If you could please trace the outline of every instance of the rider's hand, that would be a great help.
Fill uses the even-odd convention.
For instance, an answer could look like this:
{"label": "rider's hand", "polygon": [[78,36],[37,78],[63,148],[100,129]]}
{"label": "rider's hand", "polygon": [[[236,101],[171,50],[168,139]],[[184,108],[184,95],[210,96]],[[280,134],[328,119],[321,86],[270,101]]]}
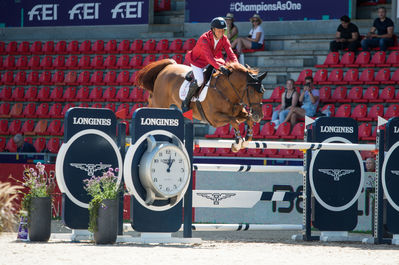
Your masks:
{"label": "rider's hand", "polygon": [[223,66],[222,65],[219,69],[220,72],[223,72],[221,73],[227,76],[231,75],[230,74],[230,71],[226,68]]}

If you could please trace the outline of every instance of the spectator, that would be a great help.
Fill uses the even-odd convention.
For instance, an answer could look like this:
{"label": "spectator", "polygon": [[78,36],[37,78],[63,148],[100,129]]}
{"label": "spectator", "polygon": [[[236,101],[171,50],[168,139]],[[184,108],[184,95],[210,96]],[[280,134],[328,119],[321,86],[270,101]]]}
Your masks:
{"label": "spectator", "polygon": [[[362,49],[365,51],[369,51],[370,48],[379,47],[381,51],[386,51],[387,48],[394,45],[394,41],[393,37],[394,27],[393,21],[390,18],[386,17],[386,11],[385,7],[378,7],[378,15],[379,17],[375,19],[373,25],[370,30],[365,39],[364,38],[361,42]],[[377,35],[376,33],[377,30]]]}
{"label": "spectator", "polygon": [[288,79],[286,83],[286,89],[281,98],[281,108],[278,110],[273,112],[272,118],[272,122],[274,123],[276,128],[283,122],[290,111],[291,108],[294,108],[298,106],[298,102],[299,97],[297,92],[294,87],[294,80],[292,79]]}
{"label": "spectator", "polygon": [[340,18],[341,24],[338,26],[336,34],[336,38],[335,40],[330,42],[330,49],[332,52],[336,52],[339,50],[343,50],[347,48],[351,51],[356,52],[358,47],[360,47],[360,43],[359,36],[360,38],[358,27],[354,24],[350,22],[350,18],[345,15]]}
{"label": "spectator", "polygon": [[36,151],[36,150],[33,145],[28,142],[24,141],[24,139],[22,135],[20,134],[16,134],[13,139],[17,147],[17,152],[24,152],[28,153],[32,152],[35,153]]}
{"label": "spectator", "polygon": [[367,158],[365,163],[366,171],[369,172],[375,172],[375,162],[374,158],[370,157],[368,158]]}
{"label": "spectator", "polygon": [[230,42],[233,42],[238,36],[238,29],[236,25],[234,23],[234,14],[228,12],[225,18],[225,19],[227,26],[227,27],[224,34],[226,35]]}
{"label": "spectator", "polygon": [[263,46],[264,38],[264,32],[261,26],[262,20],[258,14],[254,14],[250,19],[251,23],[252,23],[252,27],[249,33],[248,37],[240,37],[233,41],[232,46],[233,50],[235,47],[239,56],[239,62],[244,65],[244,55],[242,54],[242,50],[245,49],[259,49]]}
{"label": "spectator", "polygon": [[305,82],[304,89],[301,93],[298,101],[302,104],[301,107],[296,107],[291,109],[286,118],[284,122],[290,121],[292,125],[295,125],[299,120],[303,120],[305,117],[305,115],[311,117],[315,115],[319,102],[319,90],[315,89],[313,82],[313,77],[309,76],[305,78]]}

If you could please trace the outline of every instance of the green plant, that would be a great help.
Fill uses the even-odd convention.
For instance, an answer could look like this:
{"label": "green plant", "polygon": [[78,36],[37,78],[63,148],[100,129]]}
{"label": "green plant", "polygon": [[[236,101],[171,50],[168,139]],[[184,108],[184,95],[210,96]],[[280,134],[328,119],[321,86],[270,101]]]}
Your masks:
{"label": "green plant", "polygon": [[[101,202],[106,199],[116,199],[121,189],[118,185],[117,177],[116,177],[112,168],[109,168],[107,172],[103,172],[103,175],[98,177],[94,176],[92,178],[84,180],[85,189],[92,198],[89,204],[89,214],[90,218],[89,223],[89,231],[93,232],[97,231],[97,224],[98,210],[100,206],[105,208],[105,205]],[[116,168],[114,172],[118,172],[118,168]]]}
{"label": "green plant", "polygon": [[17,197],[18,190],[22,188],[21,186],[11,185],[11,183],[6,182],[4,183],[0,182],[0,233],[4,231],[13,231],[14,226],[17,222],[17,218],[15,214],[16,210],[14,206],[14,201]]}

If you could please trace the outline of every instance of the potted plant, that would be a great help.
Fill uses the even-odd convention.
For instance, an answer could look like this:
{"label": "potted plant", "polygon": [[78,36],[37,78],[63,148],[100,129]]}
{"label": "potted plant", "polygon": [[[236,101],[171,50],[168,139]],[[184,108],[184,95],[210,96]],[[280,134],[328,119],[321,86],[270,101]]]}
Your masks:
{"label": "potted plant", "polygon": [[52,200],[50,195],[54,187],[54,176],[49,176],[45,170],[45,166],[39,162],[36,165],[36,169],[32,168],[25,168],[22,184],[30,190],[26,193],[25,192],[22,201],[22,213],[27,215],[28,223],[28,232],[30,241],[48,241],[51,233],[51,210]]}
{"label": "potted plant", "polygon": [[[116,241],[118,229],[118,197],[120,190],[117,179],[112,168],[110,168],[99,177],[93,176],[92,178],[84,180],[85,189],[92,198],[89,204],[89,231],[94,234],[94,240],[96,244],[112,244]],[[114,172],[118,172],[117,168]]]}

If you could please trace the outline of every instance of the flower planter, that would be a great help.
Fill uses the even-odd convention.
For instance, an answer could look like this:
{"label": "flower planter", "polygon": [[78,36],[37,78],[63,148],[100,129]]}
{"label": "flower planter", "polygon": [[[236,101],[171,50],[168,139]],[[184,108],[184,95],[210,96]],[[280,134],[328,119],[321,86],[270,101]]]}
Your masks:
{"label": "flower planter", "polygon": [[117,235],[118,229],[118,199],[106,199],[102,201],[102,202],[98,210],[97,225],[97,229],[94,233],[94,240],[96,244],[112,244],[116,242]]}
{"label": "flower planter", "polygon": [[28,232],[30,241],[48,241],[50,237],[51,231],[51,197],[33,197],[31,199],[29,212],[28,225]]}

